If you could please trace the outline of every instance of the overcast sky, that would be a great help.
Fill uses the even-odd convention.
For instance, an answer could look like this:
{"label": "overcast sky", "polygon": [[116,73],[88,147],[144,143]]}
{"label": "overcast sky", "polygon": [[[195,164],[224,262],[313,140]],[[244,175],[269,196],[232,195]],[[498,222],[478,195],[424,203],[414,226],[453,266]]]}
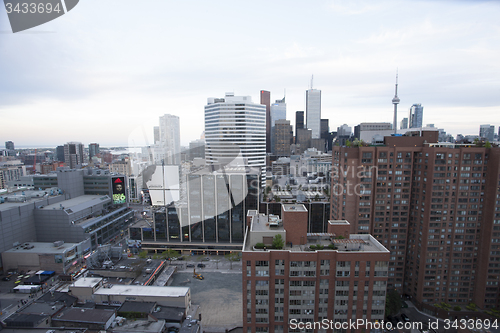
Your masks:
{"label": "overcast sky", "polygon": [[159,116],[168,113],[180,116],[182,146],[199,138],[204,129],[204,108],[208,97],[223,97],[226,92],[252,96],[253,102],[259,102],[259,90],[270,90],[272,101],[282,98],[286,88],[287,118],[294,123],[295,111],[305,109],[305,91],[310,87],[312,74],[314,88],[322,90],[322,118],[329,118],[331,131],[345,123],[353,127],[361,122],[379,121],[392,122],[395,75],[399,69],[399,103],[398,121],[407,116],[411,104],[420,103],[424,106],[424,124],[432,123],[452,134],[478,134],[480,124],[500,125],[500,2],[472,0],[358,1],[250,1],[82,0],[74,9],[56,20],[20,33],[12,34],[5,9],[0,7],[0,146],[10,139],[18,146],[56,146],[69,141],[98,142],[101,146],[146,144],[152,141],[153,126],[157,124]]}

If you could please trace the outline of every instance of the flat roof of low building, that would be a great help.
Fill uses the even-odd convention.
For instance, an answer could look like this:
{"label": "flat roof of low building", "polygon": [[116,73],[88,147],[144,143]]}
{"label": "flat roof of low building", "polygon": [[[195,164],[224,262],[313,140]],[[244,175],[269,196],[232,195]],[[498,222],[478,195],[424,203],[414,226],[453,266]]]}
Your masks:
{"label": "flat roof of low building", "polygon": [[294,211],[298,211],[300,212],[307,211],[307,210],[303,204],[282,204],[283,209],[287,212]]}
{"label": "flat roof of low building", "polygon": [[71,287],[84,287],[93,288],[97,286],[103,279],[104,278],[88,277],[83,277],[73,282],[70,286]]}
{"label": "flat roof of low building", "polygon": [[83,195],[70,199],[66,200],[53,204],[45,206],[41,209],[45,210],[56,209],[62,209],[68,212],[68,214],[86,209],[96,205],[104,202],[111,201],[111,198],[107,195]]}
{"label": "flat roof of low building", "polygon": [[148,313],[152,313],[155,308],[156,302],[139,302],[125,301],[122,305],[118,310],[118,312],[129,312]]}
{"label": "flat roof of low building", "polygon": [[42,302],[48,303],[59,302],[64,303],[67,305],[71,305],[76,303],[78,299],[78,298],[72,296],[67,293],[59,292],[60,291],[56,291],[52,292],[49,292],[44,294],[35,301],[39,303]]}
{"label": "flat roof of low building", "polygon": [[278,231],[284,231],[282,220],[277,216],[273,215],[257,214],[252,217],[251,230],[253,232],[257,232]]}
{"label": "flat roof of low building", "polygon": [[185,297],[189,293],[190,287],[175,287],[153,286],[124,285],[113,285],[109,288],[102,288],[98,289],[95,293],[97,295],[113,295],[117,296],[121,295],[134,296],[144,296],[175,297]]}
{"label": "flat roof of low building", "polygon": [[94,323],[103,324],[107,323],[114,314],[115,316],[115,310],[101,309],[77,308],[69,308],[65,310],[60,314],[54,317],[53,320],[76,322]]}
{"label": "flat roof of low building", "polygon": [[[35,203],[39,202],[47,198],[50,199],[60,195],[44,196],[41,194],[47,191],[29,190],[25,190],[25,195],[20,194],[23,192],[14,192],[18,194],[10,193],[4,193],[0,194],[1,197],[6,198],[10,197],[20,200],[25,197],[27,201],[7,201],[0,204],[0,211],[4,211],[8,210],[12,208],[30,204],[31,206]],[[39,194],[42,196],[36,197],[38,196],[31,197],[31,195],[36,195]]]}
{"label": "flat roof of low building", "polygon": [[[25,243],[8,250],[4,252],[9,253],[25,253],[48,254],[61,254],[70,249],[71,249],[80,243],[63,243],[60,247],[55,247],[53,242],[28,242],[30,243]],[[33,246],[33,248],[29,247]]]}
{"label": "flat roof of low building", "polygon": [[64,307],[65,307],[65,304],[61,302],[53,303],[35,302],[30,304],[18,312],[19,313],[26,314],[49,315],[51,316],[59,311]]}
{"label": "flat roof of low building", "polygon": [[144,333],[148,332],[152,333],[163,332],[165,324],[165,320],[152,321],[144,320],[126,320],[122,325],[117,328],[119,332],[140,332]]}

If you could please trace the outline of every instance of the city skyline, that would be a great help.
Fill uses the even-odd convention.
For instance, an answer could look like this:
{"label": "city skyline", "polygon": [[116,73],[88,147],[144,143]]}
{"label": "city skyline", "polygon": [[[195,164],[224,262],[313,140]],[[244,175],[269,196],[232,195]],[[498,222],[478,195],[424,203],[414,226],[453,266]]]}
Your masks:
{"label": "city skyline", "polygon": [[[320,1],[307,5],[297,2],[266,4],[262,12],[263,3],[235,4],[228,2],[183,4],[149,3],[155,10],[145,15],[135,15],[136,7],[122,2],[116,16],[110,18],[108,13],[116,10],[116,2],[98,3],[103,12],[95,13],[94,2],[88,0],[61,18],[22,33],[9,33],[8,20],[0,19],[0,70],[5,78],[0,85],[1,140],[13,140],[18,148],[36,142],[41,146],[55,146],[69,141],[98,142],[103,146],[115,146],[153,144],[153,128],[159,116],[168,113],[181,117],[181,145],[186,146],[203,132],[202,114],[206,99],[230,91],[237,95],[249,95],[257,102],[260,90],[271,91],[271,101],[282,97],[285,88],[289,119],[294,126],[294,111],[305,111],[305,91],[310,88],[310,77],[314,74],[314,88],[322,90],[322,118],[329,119],[332,129],[345,123],[353,126],[361,122],[382,121],[391,122],[393,115],[394,74],[399,70],[399,95],[398,118],[403,120],[412,104],[421,103],[426,109],[424,124],[432,123],[452,134],[477,134],[480,124],[500,125],[498,91],[499,86],[500,24],[496,19],[500,11],[500,3],[491,1],[442,1],[400,2],[390,1],[374,4],[368,2]],[[130,138],[143,124],[149,138],[139,144]],[[0,7],[0,17],[6,18],[5,8]],[[260,24],[271,20],[273,26]],[[408,16],[420,19],[408,21]]]}

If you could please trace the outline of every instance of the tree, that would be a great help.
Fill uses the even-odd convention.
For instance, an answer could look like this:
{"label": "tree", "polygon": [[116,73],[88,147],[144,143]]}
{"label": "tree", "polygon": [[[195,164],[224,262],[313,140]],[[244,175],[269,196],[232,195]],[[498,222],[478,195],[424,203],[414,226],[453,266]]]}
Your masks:
{"label": "tree", "polygon": [[402,306],[402,301],[400,296],[396,290],[392,290],[394,291],[389,292],[386,297],[386,310],[385,308],[386,315],[393,315],[397,313],[400,309]]}
{"label": "tree", "polygon": [[275,199],[276,202],[280,202],[281,200],[279,196],[276,196]]}
{"label": "tree", "polygon": [[317,193],[314,198],[315,201],[319,201],[320,199],[319,195]]}
{"label": "tree", "polygon": [[232,262],[241,260],[240,259],[239,257],[239,253],[235,252],[234,252],[227,254],[224,256],[230,263],[230,269],[232,269]]}
{"label": "tree", "polygon": [[492,146],[490,142],[488,141],[487,140],[484,147],[487,148],[491,148]]}
{"label": "tree", "polygon": [[138,258],[145,259],[146,259],[148,255],[148,251],[144,250],[144,251],[139,252],[138,256],[140,257]]}
{"label": "tree", "polygon": [[346,146],[349,147],[351,147],[351,141],[349,140],[346,141]]}
{"label": "tree", "polygon": [[438,308],[442,309],[446,311],[450,311],[451,307],[451,305],[445,302],[440,302],[442,303],[437,303],[433,305],[437,308]]}
{"label": "tree", "polygon": [[273,249],[282,249],[284,245],[284,242],[281,235],[279,234],[277,234],[273,239],[272,245]]}
{"label": "tree", "polygon": [[177,257],[179,256],[179,252],[175,250],[171,249],[167,249],[167,250],[162,252],[162,254],[163,258],[167,259],[168,257],[169,261],[170,261],[172,257]]}
{"label": "tree", "polygon": [[475,303],[469,303],[466,307],[467,310],[472,311],[477,311],[477,307]]}
{"label": "tree", "polygon": [[268,194],[269,194],[270,190],[271,192],[271,187],[269,186],[267,186],[265,190],[265,193]]}

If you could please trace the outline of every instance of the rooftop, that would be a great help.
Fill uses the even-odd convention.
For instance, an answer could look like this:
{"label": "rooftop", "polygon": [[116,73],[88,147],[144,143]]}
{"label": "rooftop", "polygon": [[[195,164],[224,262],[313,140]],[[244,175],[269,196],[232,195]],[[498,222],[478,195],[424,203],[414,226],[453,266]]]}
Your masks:
{"label": "rooftop", "polygon": [[259,214],[254,216],[251,225],[251,232],[264,232],[274,230],[279,230],[284,231],[282,220],[278,217],[280,216],[271,215]]}
{"label": "rooftop", "polygon": [[60,302],[54,303],[43,303],[35,302],[30,304],[18,312],[24,314],[30,314],[47,315],[51,315],[51,316],[59,311],[64,307],[65,307],[65,304]]}
{"label": "rooftop", "polygon": [[143,296],[145,297],[150,296],[173,297],[185,297],[189,292],[190,287],[173,287],[151,286],[124,285],[123,285],[113,285],[109,288],[102,288],[98,289],[95,293],[97,295],[120,295]]}
{"label": "rooftop", "polygon": [[[5,211],[14,207],[18,207],[24,205],[31,204],[35,203],[47,198],[52,198],[59,195],[58,191],[55,195],[51,196],[49,194],[45,195],[47,191],[29,190],[24,190],[26,191],[12,193],[5,192],[0,194],[0,197],[4,198],[5,202],[0,204],[0,211]],[[24,192],[24,196],[22,193]]]}
{"label": "rooftop", "polygon": [[68,214],[72,214],[74,212],[80,211],[91,207],[104,202],[111,201],[110,197],[106,195],[83,195],[70,199],[66,200],[53,204],[45,206],[39,209],[47,210],[54,209],[64,209]]}
{"label": "rooftop", "polygon": [[24,243],[18,246],[4,252],[11,253],[27,253],[48,254],[61,254],[77,246],[79,243],[64,243],[60,246],[56,247],[53,242],[31,242],[27,243]]}
{"label": "rooftop", "polygon": [[69,308],[52,319],[56,320],[76,322],[86,322],[104,324],[115,314],[114,310],[99,309],[79,308]]}
{"label": "rooftop", "polygon": [[92,277],[90,278],[84,277],[74,281],[71,285],[71,287],[79,287],[83,288],[86,287],[91,288],[95,288],[98,284],[102,282],[104,280],[101,278],[96,278]]}
{"label": "rooftop", "polygon": [[307,210],[303,204],[283,204],[282,206],[285,212],[297,211],[302,212],[307,212]]}
{"label": "rooftop", "polygon": [[152,321],[144,320],[128,320],[119,327],[118,326],[119,332],[135,332],[133,333],[140,332],[150,332],[154,333],[163,331],[165,324],[165,320]]}
{"label": "rooftop", "polygon": [[135,302],[125,301],[122,306],[118,309],[118,312],[131,312],[148,313],[152,313],[155,308],[156,303],[154,302]]}

